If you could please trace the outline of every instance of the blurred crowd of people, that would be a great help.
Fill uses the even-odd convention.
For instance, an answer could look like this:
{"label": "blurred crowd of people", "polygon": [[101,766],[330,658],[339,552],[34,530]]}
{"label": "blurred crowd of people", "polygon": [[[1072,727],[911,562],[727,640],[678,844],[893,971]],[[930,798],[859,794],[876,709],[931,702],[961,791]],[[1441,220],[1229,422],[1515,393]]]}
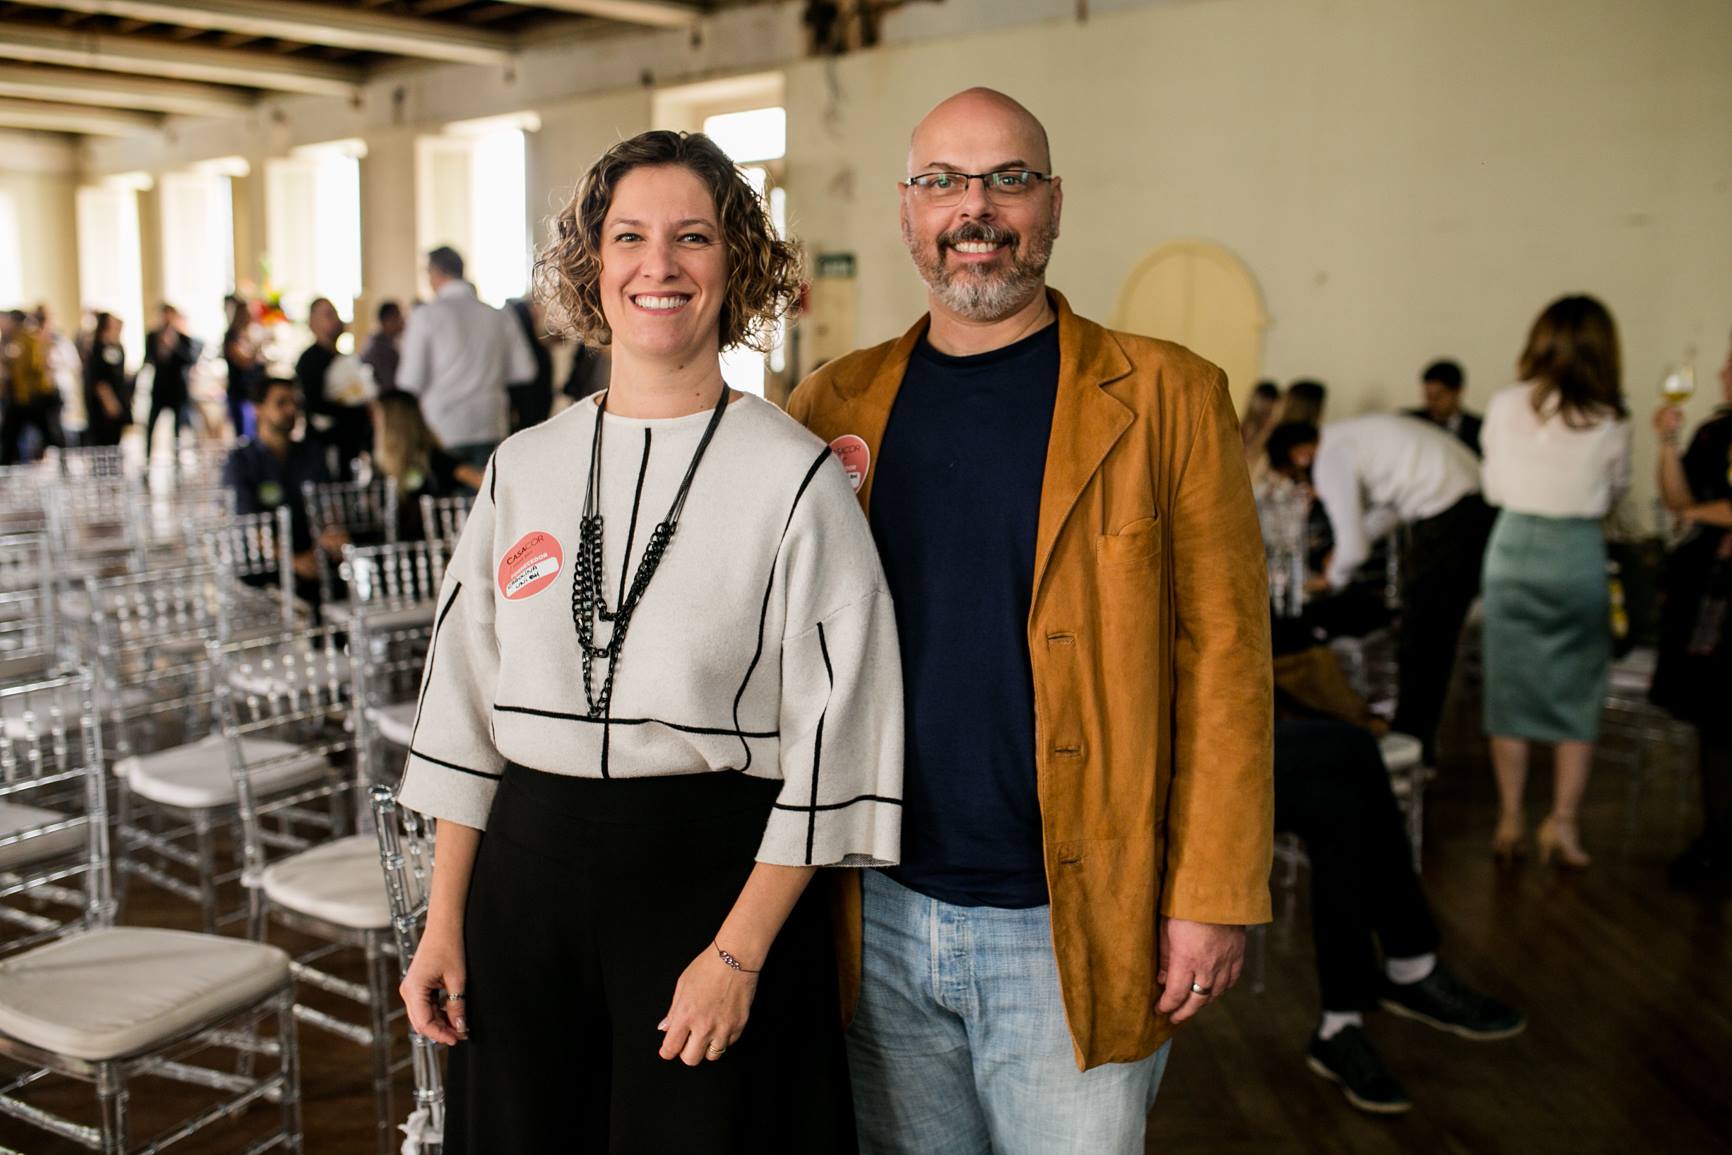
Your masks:
{"label": "blurred crowd of people", "polygon": [[[30,461],[51,447],[120,445],[129,428],[139,428],[148,460],[165,416],[176,439],[184,433],[257,439],[259,405],[272,379],[294,383],[309,435],[323,447],[332,478],[353,479],[374,455],[376,400],[399,391],[417,398],[432,436],[457,458],[479,466],[505,435],[548,419],[561,395],[574,400],[606,386],[607,357],[594,350],[575,348],[562,389],[555,390],[556,348],[536,304],[525,297],[497,309],[479,300],[456,251],[444,246],[428,253],[426,271],[434,296],[407,309],[395,299],[381,302],[364,342],[352,351],[341,311],[328,297],[311,300],[303,320],[309,343],[290,361],[279,326],[292,323],[272,304],[235,294],[224,300],[225,328],[218,341],[192,331],[186,316],[170,302],[159,304],[138,364],[128,365],[121,317],[101,310],[89,314],[76,337],[62,330],[47,305],[0,312],[0,464]],[[195,385],[200,380],[222,381],[223,414],[202,410]]]}
{"label": "blurred crowd of people", "polygon": [[[1392,1001],[1392,974],[1377,974],[1375,943],[1389,968],[1433,958],[1439,938],[1417,878],[1376,738],[1394,732],[1419,740],[1425,765],[1435,765],[1437,732],[1463,626],[1477,601],[1482,618],[1483,722],[1501,806],[1490,849],[1499,864],[1514,865],[1532,844],[1540,860],[1577,871],[1590,866],[1577,821],[1600,731],[1615,647],[1634,644],[1602,524],[1630,487],[1633,430],[1614,319],[1597,299],[1574,295],[1554,301],[1534,322],[1512,383],[1496,392],[1483,416],[1463,407],[1465,373],[1454,360],[1437,360],[1421,371],[1421,406],[1324,422],[1327,389],[1315,380],[1258,384],[1241,415],[1243,445],[1254,480],[1269,562],[1277,670],[1276,829],[1300,836],[1309,858],[1323,1019],[1311,1049],[1312,1068],[1340,1083],[1353,1105],[1376,1113],[1406,1110],[1409,1098],[1360,1030],[1363,1012],[1380,1005],[1472,1038],[1499,1038],[1520,1029],[1520,1014],[1438,972],[1428,1006],[1415,1006],[1411,989]],[[1670,547],[1661,574],[1653,702],[1697,729],[1703,832],[1669,868],[1673,886],[1723,894],[1732,888],[1732,650],[1726,611],[1732,588],[1732,358],[1719,373],[1723,402],[1685,445],[1680,397],[1669,395],[1652,419],[1660,440],[1659,483]],[[1398,614],[1393,701],[1377,711],[1351,685],[1330,642],[1364,637],[1389,623]],[[1553,747],[1553,780],[1548,815],[1533,829],[1525,817],[1528,761],[1535,743]]]}

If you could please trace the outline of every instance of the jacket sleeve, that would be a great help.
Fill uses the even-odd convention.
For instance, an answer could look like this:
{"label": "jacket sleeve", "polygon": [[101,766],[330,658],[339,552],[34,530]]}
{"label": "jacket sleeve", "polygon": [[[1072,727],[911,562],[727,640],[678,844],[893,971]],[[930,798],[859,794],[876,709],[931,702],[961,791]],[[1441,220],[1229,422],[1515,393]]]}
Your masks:
{"label": "jacket sleeve", "polygon": [[500,662],[494,620],[493,540],[496,511],[491,497],[494,462],[489,463],[486,480],[464,527],[440,589],[405,773],[397,795],[405,807],[482,830],[505,762],[492,740],[491,709]]}
{"label": "jacket sleeve", "polygon": [[1273,822],[1273,704],[1268,592],[1263,544],[1224,376],[1215,370],[1178,479],[1170,517],[1173,547],[1175,614],[1173,768],[1167,802],[1166,876],[1160,912],[1169,917],[1225,925],[1251,925],[1269,921]]}
{"label": "jacket sleeve", "polygon": [[825,449],[809,477],[777,561],[776,579],[786,593],[786,623],[781,641],[780,770],[783,785],[766,827],[757,860],[780,865],[843,866],[891,865],[899,859],[903,757],[903,704],[899,649],[893,608],[870,531],[838,464]]}

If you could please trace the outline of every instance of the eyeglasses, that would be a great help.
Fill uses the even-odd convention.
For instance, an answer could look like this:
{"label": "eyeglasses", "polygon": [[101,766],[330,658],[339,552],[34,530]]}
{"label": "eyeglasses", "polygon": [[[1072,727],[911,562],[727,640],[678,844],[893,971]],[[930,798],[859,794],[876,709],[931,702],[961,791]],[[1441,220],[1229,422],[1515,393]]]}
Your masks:
{"label": "eyeglasses", "polygon": [[997,201],[1012,201],[1026,196],[1041,184],[1054,180],[1052,174],[1020,169],[1011,169],[979,174],[968,174],[956,172],[935,172],[916,175],[900,183],[914,193],[924,203],[940,206],[958,203],[965,198],[971,181],[980,180],[988,196]]}

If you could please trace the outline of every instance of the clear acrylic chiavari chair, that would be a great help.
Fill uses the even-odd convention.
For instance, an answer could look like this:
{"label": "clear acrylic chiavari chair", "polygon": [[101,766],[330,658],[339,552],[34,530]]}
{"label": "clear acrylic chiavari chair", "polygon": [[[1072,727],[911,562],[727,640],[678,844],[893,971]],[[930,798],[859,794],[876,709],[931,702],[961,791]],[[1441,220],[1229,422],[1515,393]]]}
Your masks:
{"label": "clear acrylic chiavari chair", "polygon": [[323,607],[328,621],[344,625],[365,614],[377,629],[430,623],[446,561],[444,544],[436,540],[379,545],[345,547],[341,573],[350,594],[349,601]]}
{"label": "clear acrylic chiavari chair", "polygon": [[463,495],[440,497],[425,495],[419,499],[422,518],[423,536],[430,541],[444,542],[448,553],[460,535],[474,500],[473,496]]}
{"label": "clear acrylic chiavari chair", "polygon": [[391,782],[400,771],[402,751],[410,746],[420,681],[433,631],[431,622],[394,626],[379,623],[374,617],[364,612],[356,617],[348,630],[353,667],[357,754],[364,782]]}
{"label": "clear acrylic chiavari chair", "polygon": [[[244,903],[222,911],[219,894],[240,876],[239,868],[219,859],[221,834],[238,821],[237,800],[228,764],[229,746],[221,734],[206,643],[215,638],[221,575],[208,565],[89,583],[96,606],[94,659],[100,704],[113,749],[121,884],[140,880],[195,904],[208,932],[244,918]],[[277,769],[268,786],[288,791],[333,772],[323,760],[310,758]],[[316,818],[326,834],[341,828],[347,818],[337,811]],[[265,758],[281,752],[276,746],[249,747],[249,753]],[[278,660],[293,660],[287,649]]]}
{"label": "clear acrylic chiavari chair", "polygon": [[282,630],[294,626],[297,621],[290,512],[285,504],[272,513],[230,514],[217,517],[188,517],[183,524],[187,552],[197,563],[216,566],[221,577],[217,607],[217,638],[226,640],[262,630]]}
{"label": "clear acrylic chiavari chair", "polygon": [[[361,804],[350,698],[349,656],[341,649],[337,630],[324,626],[308,634],[316,660],[296,669],[281,693],[265,696],[242,691],[246,664],[269,657],[278,641],[270,638],[211,645],[224,730],[235,753],[230,763],[239,802],[250,937],[263,942],[273,924],[319,939],[321,945],[296,957],[292,967],[303,996],[310,988],[351,1001],[366,1010],[365,1024],[333,1015],[297,998],[297,1019],[370,1049],[377,1110],[377,1146],[382,1155],[393,1150],[393,1074],[410,1060],[393,1061],[393,1023],[405,1014],[394,997],[393,960],[397,948],[376,839],[362,833],[300,848],[269,836],[263,821],[277,811],[343,798],[351,805]],[[272,800],[255,788],[259,778],[276,764],[314,755],[351,771],[339,781],[324,781]],[[317,964],[342,950],[358,950],[364,958],[366,981],[361,985],[319,969]],[[292,748],[267,760],[246,756],[244,742],[278,742]]]}
{"label": "clear acrylic chiavari chair", "polygon": [[[154,1155],[215,1123],[233,1121],[255,1101],[277,1103],[281,1115],[266,1134],[243,1140],[248,1154],[301,1151],[298,1062],[288,958],[281,950],[249,941],[152,928],[115,927],[111,885],[102,732],[93,679],[83,673],[0,690],[0,957],[0,1113],[102,1155]],[[217,1100],[143,1144],[133,1142],[130,1109],[131,1083],[146,1074],[221,1093]],[[27,1094],[60,1077],[95,1087],[97,1121],[80,1123],[28,1100]],[[242,1075],[188,1061],[218,1047],[244,1054]],[[275,1057],[274,1071],[251,1075],[253,1057]],[[50,905],[72,912],[58,921],[41,912]],[[263,1037],[259,1027],[274,1018],[276,1037]]]}
{"label": "clear acrylic chiavari chair", "polygon": [[46,532],[0,534],[0,684],[48,674],[60,663],[59,613]]}
{"label": "clear acrylic chiavari chair", "polygon": [[[427,913],[435,842],[435,821],[397,804],[393,789],[378,783],[370,790],[379,849],[399,963],[399,977],[404,976],[419,944]],[[407,1137],[402,1150],[408,1155],[440,1155],[443,1149],[445,1102],[439,1045],[409,1028],[415,1107],[400,1128]]]}
{"label": "clear acrylic chiavari chair", "polygon": [[[303,498],[310,528],[315,541],[322,541],[330,531],[341,531],[352,545],[366,545],[395,542],[397,536],[398,498],[395,484],[389,477],[369,482],[306,483],[303,487]],[[317,549],[321,607],[328,608],[340,601],[337,575],[324,548]]]}

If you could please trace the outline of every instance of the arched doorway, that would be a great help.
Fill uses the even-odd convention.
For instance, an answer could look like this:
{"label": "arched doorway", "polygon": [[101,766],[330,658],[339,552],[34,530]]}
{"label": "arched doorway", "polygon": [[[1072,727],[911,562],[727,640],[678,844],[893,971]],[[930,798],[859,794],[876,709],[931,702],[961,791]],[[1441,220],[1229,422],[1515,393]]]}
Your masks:
{"label": "arched doorway", "polygon": [[1162,243],[1135,267],[1121,288],[1114,324],[1122,330],[1178,342],[1220,366],[1226,373],[1238,408],[1259,378],[1261,363],[1261,337],[1269,322],[1256,280],[1242,261],[1223,246],[1207,241],[1185,240]]}

